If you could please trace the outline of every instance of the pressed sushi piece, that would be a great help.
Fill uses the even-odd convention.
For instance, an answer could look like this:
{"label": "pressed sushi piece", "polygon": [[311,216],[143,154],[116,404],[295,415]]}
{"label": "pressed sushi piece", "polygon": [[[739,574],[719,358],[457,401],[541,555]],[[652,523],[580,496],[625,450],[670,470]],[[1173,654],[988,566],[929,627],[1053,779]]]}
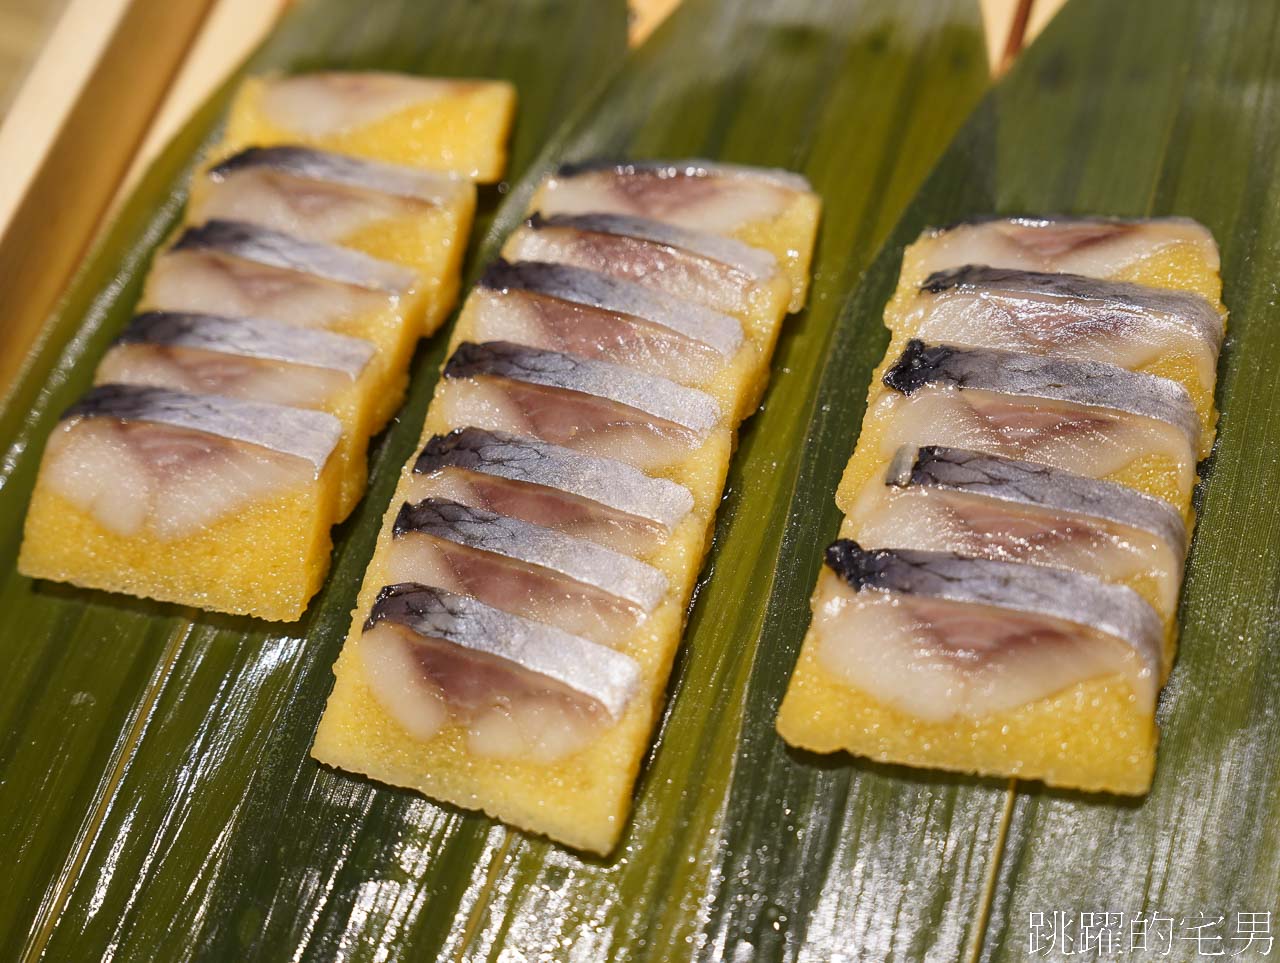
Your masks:
{"label": "pressed sushi piece", "polygon": [[149,312],[135,318],[104,357],[95,374],[96,383],[147,385],[198,394],[208,394],[330,412],[341,422],[343,433],[337,455],[341,462],[342,490],[339,500],[339,518],[347,516],[363,492],[367,478],[365,453],[369,436],[375,431],[374,345],[366,341],[321,330],[302,335],[295,329],[275,322],[189,313]]}
{"label": "pressed sushi piece", "polygon": [[791,281],[790,311],[798,311],[805,303],[809,280],[809,267],[821,204],[804,177],[789,171],[691,160],[687,161],[594,162],[566,165],[541,185],[530,206],[544,216],[617,214],[660,221],[687,230],[720,234],[770,252]]}
{"label": "pressed sushi piece", "polygon": [[383,587],[364,622],[354,627],[338,661],[339,681],[320,724],[312,751],[317,760],[470,808],[479,808],[517,826],[535,828],[575,847],[604,854],[612,847],[625,817],[636,766],[617,748],[647,735],[652,697],[645,667],[627,654],[437,587],[401,583]]}
{"label": "pressed sushi piece", "polygon": [[459,326],[469,340],[509,342],[629,367],[707,392],[722,409],[743,417],[755,403],[754,386],[760,382],[765,356],[758,341],[744,338],[743,324],[737,317],[604,273],[563,264],[527,261],[509,262],[499,259],[489,266],[464,307]]}
{"label": "pressed sushi piece", "polygon": [[297,146],[251,147],[216,164],[193,180],[187,218],[195,224],[208,221],[255,224],[301,239],[353,248],[380,260],[405,265],[416,275],[413,285],[423,299],[423,326],[427,334],[436,330],[456,300],[460,265],[475,208],[475,186],[465,178],[354,158]]}
{"label": "pressed sushi piece", "polygon": [[374,361],[375,428],[380,428],[398,407],[406,384],[409,361],[421,331],[419,299],[397,284],[413,285],[408,269],[331,246],[299,241],[274,231],[237,223],[213,222],[184,231],[173,245],[156,256],[140,301],[143,310],[258,318],[300,328],[327,330],[369,341],[378,349]]}
{"label": "pressed sushi piece", "polygon": [[[766,260],[736,243],[761,247],[776,264],[808,263],[818,204],[812,197],[744,226],[792,227],[806,205],[811,214],[808,233],[796,227],[793,256],[732,230],[716,231],[639,211],[588,207],[534,216],[524,230],[570,244],[598,238],[636,256],[626,270],[549,249],[545,259],[518,258],[497,263],[465,303],[425,425],[423,450],[401,478],[362,587],[351,634],[335,667],[335,683],[313,749],[318,759],[498,816],[516,826],[598,854],[612,851],[625,823],[634,781],[649,742],[723,489],[741,410],[723,387],[754,335],[751,326],[723,300],[736,273],[763,272]],[[453,595],[627,656],[640,668],[635,696],[615,725],[597,728],[552,759],[525,752],[504,758],[467,743],[461,732],[416,738],[410,721],[392,718],[378,702],[373,669],[359,657],[367,615],[379,605],[380,587],[409,582]],[[683,286],[678,293],[637,274],[641,244]],[[760,194],[743,171],[738,187]],[[526,732],[538,733],[536,720],[520,720]]]}
{"label": "pressed sushi piece", "polygon": [[777,720],[778,731],[791,745],[823,752],[845,750],[880,761],[1046,781],[1049,785],[1139,795],[1150,787],[1157,736],[1153,710],[1161,676],[1162,625],[1153,609],[1133,591],[1075,572],[960,556],[954,553],[888,549],[866,550],[851,540],[838,540],[826,552],[826,563],[813,599],[813,621]]}
{"label": "pressed sushi piece", "polygon": [[616,645],[663,601],[668,585],[665,576],[655,568],[628,555],[558,531],[483,509],[435,497],[401,505],[392,529],[393,538],[381,577],[386,582],[412,581],[471,596],[499,608],[605,644]]}
{"label": "pressed sushi piece", "polygon": [[438,497],[523,520],[630,554],[644,556],[663,544],[690,515],[694,496],[684,487],[667,479],[651,477],[624,462],[587,455],[537,440],[475,428],[464,428],[429,438],[414,464],[405,492],[409,501]]}
{"label": "pressed sushi piece", "polygon": [[905,313],[886,317],[897,338],[916,337],[926,341],[1040,353],[1071,359],[1102,361],[1176,381],[1187,389],[1194,402],[1202,425],[1202,456],[1211,448],[1215,418],[1213,396],[1219,347],[1224,333],[1221,315],[1202,296],[1129,283],[1103,281],[1078,275],[1041,273],[971,265],[930,275]]}
{"label": "pressed sushi piece", "polygon": [[1199,294],[1220,308],[1221,291],[1220,260],[1217,245],[1208,229],[1192,219],[1181,217],[1130,219],[1098,217],[988,217],[927,231],[905,251],[900,283],[905,287],[917,287],[931,274],[972,264],[1040,272],[1061,272],[1183,290]]}
{"label": "pressed sushi piece", "polygon": [[314,72],[289,76],[275,75],[252,77],[243,82],[231,106],[223,147],[230,153],[250,147],[295,144],[391,163],[459,174],[485,184],[500,180],[507,162],[507,141],[515,109],[516,92],[512,84],[495,80],[431,78],[380,72]]}
{"label": "pressed sushi piece", "polygon": [[855,491],[904,445],[947,445],[1041,464],[1091,477],[1119,482],[1189,510],[1201,425],[1187,391],[1174,382],[1099,362],[1070,361],[996,349],[969,349],[911,341],[883,375],[883,387],[873,394],[857,449],[841,487]]}
{"label": "pressed sushi piece", "polygon": [[[973,557],[1069,569],[1130,587],[1152,604],[1172,632],[1188,534],[1180,513],[1166,502],[1113,483],[1089,478],[1042,465],[955,448],[928,446],[901,449],[883,476],[875,476],[857,493],[838,492],[837,502],[848,514],[840,535],[870,547],[952,552]],[[1172,660],[1172,637],[1166,647],[1166,665]]]}
{"label": "pressed sushi piece", "polygon": [[146,386],[109,384],[96,386],[66,413],[48,442],[27,516],[19,568],[24,575],[285,622],[298,618],[323,580],[329,561],[330,535],[341,484],[340,461],[333,456],[342,436],[341,424],[329,413]]}
{"label": "pressed sushi piece", "polygon": [[532,437],[591,455],[620,460],[644,469],[656,469],[685,459],[698,450],[723,420],[720,408],[709,395],[654,375],[561,352],[534,349],[508,342],[461,343],[444,368],[442,385],[435,402],[450,427],[477,427]]}

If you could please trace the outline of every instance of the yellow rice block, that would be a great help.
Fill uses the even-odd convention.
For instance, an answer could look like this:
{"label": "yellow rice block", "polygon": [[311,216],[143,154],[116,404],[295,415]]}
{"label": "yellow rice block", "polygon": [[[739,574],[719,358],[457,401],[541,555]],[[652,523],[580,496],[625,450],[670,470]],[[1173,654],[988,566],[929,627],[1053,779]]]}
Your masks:
{"label": "yellow rice block", "polygon": [[93,513],[84,510],[55,490],[44,477],[48,465],[42,464],[27,514],[18,570],[26,576],[234,614],[246,614],[274,621],[293,621],[302,616],[311,597],[320,589],[329,566],[331,547],[330,532],[340,485],[340,462],[332,457],[317,479],[306,465],[305,482],[291,490],[244,505],[191,534],[169,540],[145,531],[127,536],[105,527]]}
{"label": "yellow rice block", "polygon": [[298,144],[387,162],[461,174],[484,184],[499,181],[507,163],[507,141],[515,109],[516,93],[512,84],[495,80],[427,78],[396,74],[323,72],[290,76],[271,75],[248,78],[241,86],[230,109],[221,157],[255,145]]}
{"label": "yellow rice block", "polygon": [[881,762],[975,774],[1041,780],[1050,785],[1123,794],[1143,794],[1150,788],[1158,733],[1152,712],[1142,709],[1129,679],[1119,675],[1080,682],[1033,703],[980,717],[935,722],[916,719],[837,679],[820,663],[812,630],[806,638],[777,718],[777,731],[791,746],[826,753],[843,750]]}
{"label": "yellow rice block", "polygon": [[[413,737],[381,708],[365,680],[359,651],[362,623],[385,579],[385,561],[393,522],[402,502],[414,498],[415,478],[406,465],[361,591],[350,634],[335,668],[336,684],[319,727],[312,753],[319,761],[424,792],[429,796],[485,812],[522,829],[546,835],[579,849],[605,854],[614,848],[627,819],[632,788],[662,701],[669,672],[683,632],[685,614],[710,538],[736,438],[737,421],[755,405],[768,374],[768,363],[782,318],[783,298],[773,298],[769,310],[744,321],[753,358],[744,351],[739,363],[706,389],[726,411],[725,427],[714,429],[700,449],[661,474],[689,488],[695,508],[662,544],[641,556],[669,579],[668,597],[618,649],[638,661],[644,675],[638,694],[621,720],[606,729],[584,749],[550,765],[477,758],[466,749],[458,727],[449,727],[427,743]],[[767,240],[784,264],[807,269],[819,208],[816,198],[778,220],[776,234],[761,225],[753,237]],[[433,404],[427,414],[422,440],[462,426],[446,422],[440,405]],[[465,305],[451,340],[450,351],[473,337],[474,310]],[[802,304],[807,278],[796,284]]]}

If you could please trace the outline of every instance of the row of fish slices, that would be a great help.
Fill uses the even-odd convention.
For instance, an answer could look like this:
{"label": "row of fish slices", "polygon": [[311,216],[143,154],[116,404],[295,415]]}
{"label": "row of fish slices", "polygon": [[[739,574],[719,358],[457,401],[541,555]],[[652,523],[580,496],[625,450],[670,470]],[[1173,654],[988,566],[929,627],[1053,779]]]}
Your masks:
{"label": "row of fish slices", "polygon": [[[841,668],[922,720],[1013,711],[1075,681],[1128,675],[1148,713],[1173,656],[1173,613],[1187,540],[1184,523],[1204,419],[1208,420],[1222,316],[1200,291],[1217,295],[1217,253],[1205,230],[1187,221],[1018,220],[972,224],[933,234],[907,250],[901,287],[885,314],[895,338],[874,391],[858,453],[851,461],[837,501],[849,513],[815,601],[815,633],[846,632],[885,640],[884,653]],[[953,670],[883,670],[903,616],[971,657]],[[1159,260],[1176,263],[1193,293],[1182,294],[1052,272],[1063,264],[1111,275],[1132,271],[1144,280],[1160,279]],[[1111,788],[1077,772],[1066,783],[1139,792],[1149,777],[1151,738]],[[964,744],[968,761],[950,765],[1011,774],[1016,758],[1000,751],[974,762],[1000,742],[989,737]],[[1104,479],[1151,452],[1166,459],[1165,484],[1129,472],[1130,489]],[[844,581],[854,587],[860,628],[838,629]],[[1183,384],[1154,377],[1153,365],[1199,354],[1200,364],[1173,366]],[[975,249],[1002,265],[996,269],[962,262]],[[1037,639],[1035,660],[1020,655],[1022,637]],[[892,616],[872,603],[882,599],[903,607]],[[1210,400],[1197,412],[1188,387]],[[913,761],[901,746],[891,752],[896,761]],[[779,723],[784,732],[796,725],[795,713]],[[1161,613],[1156,619],[1132,587]],[[861,623],[888,616],[895,625]],[[917,334],[948,343],[923,344]]]}
{"label": "row of fish slices", "polygon": [[[115,538],[160,540],[144,553],[127,543],[110,558],[31,565],[36,574],[211,607],[281,618],[297,617],[322,578],[328,554],[328,526],[348,514],[364,491],[366,440],[382,427],[400,401],[409,357],[428,312],[443,313],[431,300],[456,285],[456,253],[446,252],[441,269],[455,273],[448,283],[424,284],[421,273],[441,266],[403,256],[401,264],[333,243],[377,235],[377,228],[434,221],[431,232],[410,232],[409,252],[430,233],[447,248],[458,249],[470,221],[474,188],[454,178],[293,147],[251,149],[215,164],[196,178],[189,216],[196,221],[159,254],[147,279],[141,310],[98,367],[95,391],[52,440],[45,479],[53,492],[86,511]],[[166,558],[178,543],[219,570],[191,574],[192,584],[178,586]],[[260,548],[244,561],[262,569],[255,574],[215,560],[235,551],[242,532],[262,545],[278,542],[285,555],[278,558]],[[330,439],[323,453],[313,444],[300,459],[285,428]],[[212,216],[235,212],[243,221]]]}
{"label": "row of fish slices", "polygon": [[[404,582],[425,583],[609,647],[634,659],[641,676],[661,682],[670,661],[720,493],[738,419],[756,403],[769,353],[793,294],[791,280],[771,253],[721,234],[692,230],[680,221],[711,222],[725,230],[770,213],[773,199],[796,189],[766,181],[733,220],[724,189],[751,183],[741,171],[731,171],[717,189],[684,190],[683,205],[671,196],[680,186],[656,181],[653,192],[608,190],[563,175],[542,190],[535,214],[511,239],[464,306],[449,361],[428,417],[427,447],[397,496],[392,535],[372,562],[363,601],[374,609],[405,596]],[[540,726],[506,726],[489,713],[469,721],[472,752],[554,759],[580,746],[594,730],[582,722],[609,705],[606,688],[586,694],[596,713],[561,708],[561,738],[549,736],[546,695],[524,699],[540,716]],[[489,737],[493,725],[524,734],[504,754]],[[382,697],[404,713],[413,702],[402,690]],[[428,714],[401,718],[443,725],[438,700]],[[509,701],[496,714],[509,722],[523,700]],[[386,679],[380,654],[368,674]],[[381,603],[368,597],[377,585],[388,585]],[[602,174],[588,169],[582,179],[598,183]],[[559,198],[556,181],[567,184],[568,198]],[[599,202],[606,210],[578,209]]]}

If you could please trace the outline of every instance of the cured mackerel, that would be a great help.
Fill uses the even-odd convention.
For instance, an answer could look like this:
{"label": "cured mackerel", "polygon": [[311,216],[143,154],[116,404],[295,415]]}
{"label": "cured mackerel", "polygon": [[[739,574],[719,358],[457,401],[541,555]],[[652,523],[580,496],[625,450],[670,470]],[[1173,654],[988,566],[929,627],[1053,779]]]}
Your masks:
{"label": "cured mackerel", "polygon": [[815,602],[815,626],[819,658],[829,671],[853,684],[867,685],[888,702],[918,718],[933,721],[1005,711],[1046,697],[1066,686],[1095,676],[1126,675],[1146,711],[1152,710],[1161,672],[1163,628],[1148,605],[1132,591],[1078,573],[967,557],[953,553],[887,549],[865,550],[854,541],[841,539],[826,549],[826,565],[835,578],[826,580]]}
{"label": "cured mackerel", "polygon": [[626,461],[642,469],[671,464],[698,448],[722,417],[712,397],[657,376],[644,374],[624,366],[585,359],[565,353],[532,349],[506,342],[460,343],[443,370],[445,389],[439,398],[445,419],[453,426],[473,426],[533,437],[601,457]]}
{"label": "cured mackerel", "polygon": [[904,286],[918,286],[932,273],[973,265],[1041,272],[1057,272],[1141,283],[1155,287],[1193,291],[1216,305],[1221,295],[1218,248],[1209,230],[1189,218],[1175,217],[1138,220],[1100,217],[1036,217],[980,218],[925,232],[905,253],[901,280]]}
{"label": "cured mackerel", "polygon": [[[508,84],[335,73],[247,80],[235,98],[225,138],[192,181],[184,226],[153,261],[137,314],[95,371],[95,388],[74,407],[50,437],[27,518],[20,564],[25,574],[214,610],[284,621],[299,619],[328,571],[331,526],[351,513],[367,485],[366,444],[400,406],[416,341],[443,321],[456,297],[461,259],[476,202],[472,166],[499,177],[514,98]],[[450,158],[467,167],[427,171],[432,158]],[[418,166],[397,165],[408,154]]]}
{"label": "cured mackerel", "polygon": [[651,219],[624,215],[556,215],[545,217],[537,213],[507,241],[504,251],[511,260],[558,263],[616,276],[666,296],[665,300],[684,299],[724,312],[748,314],[761,295],[760,286],[781,278],[776,258],[768,252],[721,235],[701,232]]}
{"label": "cured mackerel", "polygon": [[874,478],[845,505],[849,516],[841,533],[862,543],[892,548],[953,552],[972,557],[1037,564],[1089,574],[1135,589],[1152,603],[1163,618],[1172,619],[1176,605],[1188,535],[1182,517],[1170,504],[1122,486],[1041,465],[954,448],[928,446],[901,449],[882,478]]}
{"label": "cured mackerel", "polygon": [[[492,814],[580,849],[606,854],[615,846],[625,824],[635,777],[648,745],[722,492],[738,423],[757,403],[782,317],[794,296],[802,303],[819,204],[800,180],[771,173],[678,164],[686,201],[668,203],[658,196],[670,188],[645,165],[602,168],[601,178],[558,175],[541,186],[529,215],[466,301],[427,417],[422,451],[402,478],[363,586],[353,629],[335,669],[336,682],[312,749],[319,760]],[[634,697],[622,715],[570,713],[562,700],[529,708],[527,674],[511,653],[471,676],[463,711],[443,711],[438,684],[418,685],[422,674],[398,642],[372,663],[363,654],[371,634],[357,629],[385,585],[423,584],[633,659],[639,670]]]}
{"label": "cured mackerel", "polygon": [[1176,655],[1176,610],[1188,541],[1196,463],[1213,445],[1215,369],[1224,331],[1217,249],[1205,228],[1188,220],[1126,221],[1104,218],[993,218],[928,232],[905,250],[898,288],[884,310],[892,344],[871,390],[859,442],[837,491],[837,505],[847,513],[812,598],[813,618],[776,721],[779,733],[792,745],[825,752],[844,750],[882,761],[1025,779],[1090,791],[1141,794],[1150,788],[1158,736],[1153,706]]}
{"label": "cured mackerel", "polygon": [[537,524],[618,549],[634,551],[646,541],[662,542],[688,517],[693,508],[693,497],[685,487],[663,478],[653,478],[623,462],[589,456],[555,445],[500,432],[467,427],[429,439],[414,465],[409,491],[413,499],[435,495]]}
{"label": "cured mackerel", "polygon": [[992,349],[967,349],[912,340],[882,377],[888,391],[871,408],[868,418],[881,424],[879,449],[887,461],[903,444],[956,446],[1038,463],[1098,478],[1112,477],[1136,465],[1149,473],[1161,473],[1152,493],[1174,500],[1186,496],[1194,483],[1201,425],[1186,390],[1176,383],[1098,362],[1070,361]]}
{"label": "cured mackerel", "polygon": [[[530,758],[548,763],[571,753],[600,729],[624,716],[641,682],[641,669],[633,659],[553,627],[505,612],[470,597],[408,582],[385,586],[372,607],[358,643],[365,674],[376,696],[402,727],[422,741],[432,738],[448,725],[463,727],[467,749],[481,758]],[[491,693],[496,690],[505,694],[503,704],[494,704]]]}
{"label": "cured mackerel", "polygon": [[767,251],[773,256],[791,284],[791,293],[787,310],[794,312],[803,307],[808,288],[813,229],[820,205],[806,179],[790,171],[744,167],[702,160],[685,161],[593,162],[564,165],[540,187],[533,201],[533,211],[547,217],[563,215],[620,215],[660,221],[687,230],[726,235]]}

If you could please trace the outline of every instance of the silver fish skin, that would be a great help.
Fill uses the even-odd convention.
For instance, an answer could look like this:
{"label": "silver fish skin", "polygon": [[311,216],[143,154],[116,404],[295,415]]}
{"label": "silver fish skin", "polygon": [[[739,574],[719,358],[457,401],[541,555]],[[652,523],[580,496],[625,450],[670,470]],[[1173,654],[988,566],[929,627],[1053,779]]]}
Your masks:
{"label": "silver fish skin", "polygon": [[424,474],[452,467],[520,482],[554,488],[596,502],[620,512],[656,522],[670,531],[693,509],[693,497],[686,488],[667,479],[651,477],[632,466],[614,460],[582,454],[563,447],[506,433],[465,427],[430,439],[414,465],[414,473]]}
{"label": "silver fish skin", "polygon": [[416,277],[410,269],[344,247],[301,240],[281,232],[238,221],[211,220],[199,226],[188,228],[173,245],[172,250],[211,250],[242,259],[392,294],[402,294],[413,286]]}
{"label": "silver fish skin", "polygon": [[429,498],[415,504],[403,503],[394,523],[393,534],[397,539],[413,533],[425,534],[471,548],[545,568],[629,602],[646,612],[652,611],[666,596],[667,578],[650,565],[590,542],[523,521],[444,499]]}
{"label": "silver fish skin", "polygon": [[769,252],[726,236],[687,228],[646,217],[612,213],[559,214],[549,216],[537,212],[524,223],[533,231],[561,228],[590,233],[620,235],[677,249],[730,267],[758,281],[768,280],[778,270],[777,259]]}
{"label": "silver fish skin", "polygon": [[1210,303],[1198,294],[1157,288],[1133,283],[1097,279],[1075,274],[1028,271],[973,264],[935,272],[927,277],[920,289],[923,294],[937,295],[955,291],[978,293],[993,292],[1014,297],[1023,296],[1090,302],[1100,311],[1158,314],[1174,319],[1201,340],[1212,346],[1215,354],[1223,333],[1223,319]]}
{"label": "silver fish skin", "polygon": [[402,626],[423,638],[434,639],[501,659],[557,682],[601,704],[614,720],[620,718],[637,692],[643,674],[638,664],[630,657],[555,628],[502,611],[470,597],[412,583],[399,583],[382,588],[363,627],[366,632],[384,622]]}
{"label": "silver fish skin", "polygon": [[530,348],[506,342],[464,343],[458,346],[444,368],[444,378],[497,377],[576,392],[606,399],[682,427],[704,437],[718,423],[721,413],[714,399],[703,392],[618,365],[586,359],[563,353]]}
{"label": "silver fish skin", "polygon": [[1188,534],[1184,520],[1170,504],[1117,483],[1090,478],[1040,464],[944,446],[904,447],[897,454],[886,475],[886,483],[900,487],[919,486],[971,493],[995,499],[1102,519],[1155,534],[1171,547],[1178,558],[1186,552]]}
{"label": "silver fish skin", "polygon": [[201,432],[257,446],[310,461],[319,475],[342,437],[341,423],[332,415],[324,412],[208,395],[200,395],[161,388],[118,384],[105,384],[93,388],[63,414],[62,420],[102,417],[128,421],[146,422]]}
{"label": "silver fish skin", "polygon": [[748,166],[701,159],[691,159],[676,161],[651,160],[613,161],[600,159],[562,164],[555,174],[557,178],[565,179],[588,173],[612,173],[620,176],[649,175],[665,179],[680,177],[702,178],[715,177],[756,179],[770,182],[793,191],[811,193],[812,187],[808,180],[800,174],[785,169]]}
{"label": "silver fish skin", "polygon": [[459,176],[368,160],[296,145],[281,145],[265,147],[250,147],[224,160],[210,169],[206,175],[215,182],[223,182],[238,172],[258,168],[264,168],[305,179],[336,184],[434,203],[446,202],[467,190],[469,182]]}
{"label": "silver fish skin", "polygon": [[478,283],[481,287],[500,292],[519,290],[642,319],[709,346],[730,359],[742,345],[743,328],[737,319],[704,306],[639,284],[575,266],[533,261],[510,262],[499,257],[489,265]]}
{"label": "silver fish skin", "polygon": [[948,552],[880,549],[867,551],[850,539],[838,539],[825,552],[825,565],[857,592],[867,590],[921,596],[1040,615],[1083,626],[1117,638],[1129,645],[1156,677],[1160,676],[1163,654],[1163,631],[1161,620],[1149,604],[1130,589],[1067,570],[968,557]]}
{"label": "silver fish skin", "polygon": [[341,371],[353,379],[359,378],[376,352],[374,345],[361,339],[322,330],[312,330],[302,335],[297,328],[271,321],[182,312],[152,311],[136,316],[116,340],[118,344],[148,344],[181,347]]}
{"label": "silver fish skin", "polygon": [[941,344],[927,345],[919,339],[912,339],[883,377],[884,385],[907,396],[930,384],[983,390],[1003,394],[1029,396],[1125,412],[1170,424],[1186,434],[1192,451],[1197,451],[1202,427],[1187,390],[1175,382],[1101,362],[1064,360],[998,349],[971,349]]}

